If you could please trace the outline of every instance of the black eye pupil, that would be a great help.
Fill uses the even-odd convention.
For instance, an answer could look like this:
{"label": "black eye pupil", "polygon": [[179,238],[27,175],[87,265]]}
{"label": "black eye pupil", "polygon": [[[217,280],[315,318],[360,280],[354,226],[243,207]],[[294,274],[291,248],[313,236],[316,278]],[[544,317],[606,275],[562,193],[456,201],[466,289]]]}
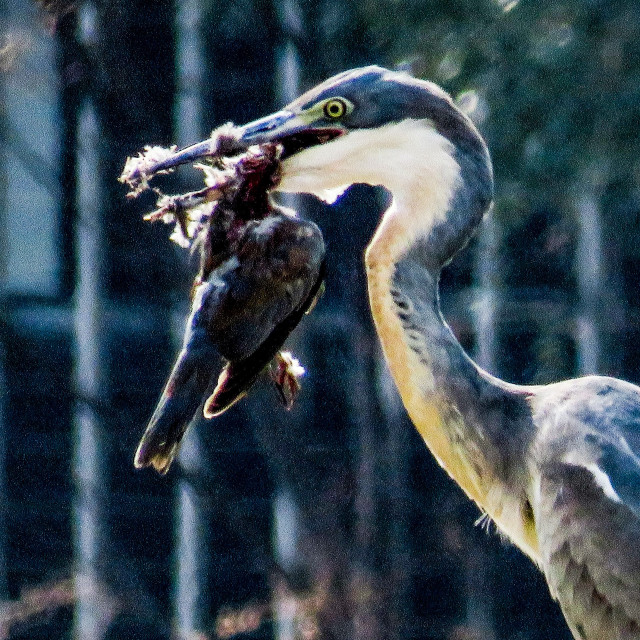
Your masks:
{"label": "black eye pupil", "polygon": [[341,102],[337,101],[327,103],[326,108],[326,113],[331,117],[340,117],[345,112],[344,106]]}

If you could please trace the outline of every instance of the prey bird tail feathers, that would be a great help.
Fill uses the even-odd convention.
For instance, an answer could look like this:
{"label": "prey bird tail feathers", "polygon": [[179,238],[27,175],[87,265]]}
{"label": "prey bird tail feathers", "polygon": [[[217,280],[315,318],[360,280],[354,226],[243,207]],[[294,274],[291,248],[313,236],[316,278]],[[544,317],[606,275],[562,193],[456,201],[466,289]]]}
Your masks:
{"label": "prey bird tail feathers", "polygon": [[209,338],[204,327],[188,326],[184,344],[163,391],[160,399],[140,442],[134,458],[135,468],[150,466],[163,475],[167,473],[176,454],[183,436],[202,402],[206,391],[210,387],[212,362],[220,361],[219,353]]}

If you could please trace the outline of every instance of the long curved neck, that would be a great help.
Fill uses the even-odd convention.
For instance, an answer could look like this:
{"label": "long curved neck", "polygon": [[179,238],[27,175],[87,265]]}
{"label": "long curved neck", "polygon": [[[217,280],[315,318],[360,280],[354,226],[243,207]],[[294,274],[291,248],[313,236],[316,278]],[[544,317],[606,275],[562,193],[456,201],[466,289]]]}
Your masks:
{"label": "long curved neck", "polygon": [[[522,494],[523,505],[526,479],[510,477],[510,470],[524,468],[515,459],[523,450],[530,431],[530,413],[524,392],[494,378],[482,370],[466,355],[441,315],[438,299],[438,281],[442,266],[468,241],[489,203],[472,184],[480,179],[473,167],[458,163],[458,173],[452,178],[440,173],[440,183],[431,185],[442,197],[424,201],[397,192],[366,252],[367,275],[371,308],[386,359],[408,413],[427,445],[440,463],[472,499],[500,523],[503,510],[514,507],[505,503],[505,496]],[[531,555],[536,544],[523,533],[515,533],[519,545]],[[421,235],[411,234],[419,226]],[[504,529],[514,529],[515,525],[504,525]],[[514,511],[524,508],[519,503]]]}

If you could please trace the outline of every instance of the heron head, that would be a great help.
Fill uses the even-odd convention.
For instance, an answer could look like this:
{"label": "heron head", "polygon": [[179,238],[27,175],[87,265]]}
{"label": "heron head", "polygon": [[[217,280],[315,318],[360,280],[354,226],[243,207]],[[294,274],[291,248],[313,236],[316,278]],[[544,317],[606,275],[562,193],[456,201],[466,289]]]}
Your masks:
{"label": "heron head", "polygon": [[[417,79],[404,72],[390,71],[374,65],[340,73],[313,88],[279,111],[240,127],[232,127],[229,146],[222,153],[238,153],[255,144],[278,143],[283,147],[282,177],[276,189],[288,192],[310,193],[330,202],[353,183],[385,186],[398,199],[435,203],[441,212],[446,207],[453,194],[461,192],[461,185],[480,202],[483,211],[492,198],[492,169],[486,145],[471,121],[455,104],[447,93],[431,82]],[[220,153],[219,140],[212,138],[182,150],[154,167],[166,169]]]}
{"label": "heron head", "polygon": [[428,181],[430,172],[438,173],[442,169],[450,175],[462,154],[476,154],[485,165],[489,162],[484,142],[470,120],[457,107],[448,95],[435,84],[414,78],[404,72],[393,72],[375,65],[344,72],[329,79],[304,94],[278,112],[250,123],[241,128],[241,142],[246,145],[277,141],[284,146],[283,178],[278,188],[283,191],[312,193],[328,201],[356,182],[384,186],[393,192],[406,188],[408,182],[421,178]]}

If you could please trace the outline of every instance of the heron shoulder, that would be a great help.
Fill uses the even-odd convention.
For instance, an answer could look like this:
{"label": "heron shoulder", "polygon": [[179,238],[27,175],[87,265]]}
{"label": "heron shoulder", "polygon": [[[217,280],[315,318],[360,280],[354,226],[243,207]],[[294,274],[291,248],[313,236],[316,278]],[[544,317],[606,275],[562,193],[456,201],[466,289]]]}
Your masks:
{"label": "heron shoulder", "polygon": [[530,397],[534,418],[541,434],[550,436],[557,431],[566,429],[579,431],[583,435],[589,432],[612,433],[623,431],[640,434],[640,387],[622,380],[605,376],[587,376],[535,388]]}
{"label": "heron shoulder", "polygon": [[640,452],[640,387],[618,379],[602,376],[588,376],[570,380],[534,388],[529,398],[536,435],[535,441],[539,447],[543,446],[549,456],[553,450],[558,457],[564,452],[587,447],[592,443],[608,440],[617,441],[624,439],[632,450]]}
{"label": "heron shoulder", "polygon": [[615,502],[625,501],[640,513],[640,492],[637,485],[640,480],[640,387],[621,380],[602,376],[589,376],[541,387],[531,397],[534,424],[537,430],[532,451],[533,477],[548,473],[557,473],[557,469],[582,469],[593,485],[599,488],[604,497]]}

